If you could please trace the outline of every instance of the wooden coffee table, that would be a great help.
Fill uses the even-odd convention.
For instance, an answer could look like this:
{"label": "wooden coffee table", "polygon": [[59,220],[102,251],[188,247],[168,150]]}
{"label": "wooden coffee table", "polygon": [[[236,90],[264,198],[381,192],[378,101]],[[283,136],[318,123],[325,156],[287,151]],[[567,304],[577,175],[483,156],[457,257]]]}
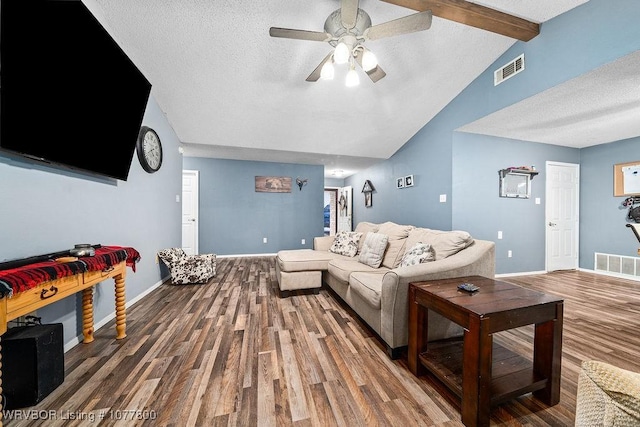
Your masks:
{"label": "wooden coffee table", "polygon": [[[532,391],[535,397],[552,406],[559,402],[560,392],[563,316],[563,300],[559,297],[539,292],[508,283],[477,276],[412,283],[409,287],[409,322],[408,366],[412,373],[417,376],[429,371],[461,400],[461,421],[467,426],[490,426],[490,407]],[[533,362],[500,346],[493,342],[492,334],[498,332],[535,323]],[[432,310],[464,327],[464,337],[428,342],[428,310]],[[466,282],[474,284],[481,289],[473,295],[457,290],[458,285]]]}

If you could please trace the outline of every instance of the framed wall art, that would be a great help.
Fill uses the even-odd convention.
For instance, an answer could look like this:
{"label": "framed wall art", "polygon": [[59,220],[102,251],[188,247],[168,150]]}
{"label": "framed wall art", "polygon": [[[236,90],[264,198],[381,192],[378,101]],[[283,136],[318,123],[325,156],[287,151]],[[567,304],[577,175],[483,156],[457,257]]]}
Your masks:
{"label": "framed wall art", "polygon": [[255,191],[258,192],[286,193],[290,193],[292,181],[291,177],[263,176],[255,176]]}

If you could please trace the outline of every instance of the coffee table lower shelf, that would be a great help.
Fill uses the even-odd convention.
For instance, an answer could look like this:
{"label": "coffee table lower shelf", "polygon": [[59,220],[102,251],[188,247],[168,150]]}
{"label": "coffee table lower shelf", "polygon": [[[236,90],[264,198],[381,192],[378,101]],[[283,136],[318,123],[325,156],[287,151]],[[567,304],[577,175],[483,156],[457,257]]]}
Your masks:
{"label": "coffee table lower shelf", "polygon": [[[523,394],[546,388],[547,378],[536,378],[531,361],[494,342],[492,348],[492,376],[490,396],[492,406],[500,404]],[[429,342],[427,351],[420,354],[418,358],[420,363],[449,389],[453,392],[458,399],[462,400],[463,370],[463,337]]]}

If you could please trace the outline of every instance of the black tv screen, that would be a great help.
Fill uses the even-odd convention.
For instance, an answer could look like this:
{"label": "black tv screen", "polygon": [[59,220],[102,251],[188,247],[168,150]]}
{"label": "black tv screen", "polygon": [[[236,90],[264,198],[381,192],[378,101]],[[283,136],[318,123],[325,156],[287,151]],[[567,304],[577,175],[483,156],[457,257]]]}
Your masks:
{"label": "black tv screen", "polygon": [[127,179],[151,86],[148,81],[81,1],[65,0],[0,0],[0,149],[10,153],[84,172],[123,180]]}

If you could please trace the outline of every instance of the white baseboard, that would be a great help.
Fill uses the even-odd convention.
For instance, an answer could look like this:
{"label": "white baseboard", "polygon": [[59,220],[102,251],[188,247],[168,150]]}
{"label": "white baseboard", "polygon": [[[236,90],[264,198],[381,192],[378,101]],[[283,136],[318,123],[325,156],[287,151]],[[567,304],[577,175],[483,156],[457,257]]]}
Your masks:
{"label": "white baseboard", "polygon": [[519,276],[538,275],[547,273],[547,271],[532,271],[530,272],[524,272],[512,273],[496,274],[495,277],[497,278],[501,278]]}
{"label": "white baseboard", "polygon": [[625,279],[633,281],[640,281],[640,277],[632,276],[631,275],[619,274],[612,272],[608,272],[602,271],[583,268],[579,268],[579,271],[585,272],[592,273],[605,276],[618,278]]}
{"label": "white baseboard", "polygon": [[[152,292],[164,283],[171,276],[166,276],[160,280],[160,281],[148,288],[143,292],[125,303],[125,307],[128,308]],[[94,321],[94,332],[98,330],[105,325],[115,318],[115,311],[110,314],[104,318],[97,322]],[[64,344],[64,351],[65,353],[83,341],[83,335],[79,335],[68,342]]]}
{"label": "white baseboard", "polygon": [[216,255],[216,258],[226,258],[247,257],[274,257],[278,254],[276,253],[263,253],[259,254],[250,254],[220,255]]}

